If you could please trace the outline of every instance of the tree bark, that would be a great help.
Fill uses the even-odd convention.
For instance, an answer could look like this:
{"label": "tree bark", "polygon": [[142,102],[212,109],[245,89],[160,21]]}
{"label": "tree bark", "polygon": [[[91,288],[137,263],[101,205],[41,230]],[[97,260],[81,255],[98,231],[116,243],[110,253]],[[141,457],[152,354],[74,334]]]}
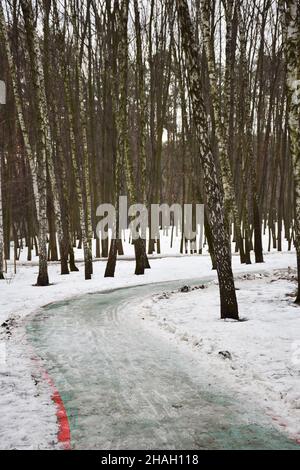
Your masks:
{"label": "tree bark", "polygon": [[47,145],[45,105],[43,99],[41,86],[42,78],[42,74],[41,65],[38,60],[39,54],[39,47],[34,25],[33,14],[31,3],[21,0],[21,5],[24,19],[30,65],[33,84],[36,118],[36,127],[38,135],[37,146],[38,185],[39,199],[39,272],[37,282],[37,286],[45,286],[49,285],[47,258],[47,233],[48,229],[47,210]]}
{"label": "tree bark", "polygon": [[2,151],[0,154],[0,280],[4,280],[4,268],[3,264],[4,254],[4,237],[3,220],[3,216],[2,195]]}
{"label": "tree bark", "polygon": [[186,58],[186,63],[188,75],[189,91],[192,104],[193,115],[199,148],[199,158],[201,162],[208,208],[209,221],[212,233],[219,282],[221,311],[221,319],[230,318],[238,320],[238,308],[231,264],[231,260],[228,235],[225,230],[224,207],[221,191],[217,175],[216,167],[209,140],[208,124],[207,117],[202,95],[201,83],[200,64],[197,47],[194,36],[194,33],[186,0],[176,0],[177,5],[182,42]]}
{"label": "tree bark", "polygon": [[289,108],[289,118],[288,122],[289,128],[289,133],[290,151],[292,159],[292,164],[294,184],[294,199],[295,203],[294,220],[294,240],[297,256],[298,284],[298,290],[295,302],[300,305],[300,56],[299,52],[300,48],[300,3],[296,0],[285,0],[284,5],[285,10],[286,44],[287,76],[288,102]]}

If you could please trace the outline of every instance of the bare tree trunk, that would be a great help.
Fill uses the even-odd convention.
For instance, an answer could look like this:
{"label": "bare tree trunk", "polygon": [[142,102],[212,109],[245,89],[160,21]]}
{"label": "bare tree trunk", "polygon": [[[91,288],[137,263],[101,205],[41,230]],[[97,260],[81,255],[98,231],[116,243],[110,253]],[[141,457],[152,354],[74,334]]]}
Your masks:
{"label": "bare tree trunk", "polygon": [[260,263],[264,262],[263,255],[261,224],[261,219],[259,207],[259,200],[257,188],[257,182],[256,165],[254,153],[252,129],[250,93],[250,86],[248,82],[248,70],[246,54],[247,47],[246,40],[246,36],[245,19],[241,17],[240,11],[238,6],[238,12],[240,36],[241,62],[242,64],[245,99],[245,133],[246,137],[247,159],[249,170],[249,174],[251,185],[251,191],[253,210],[254,243],[255,259],[256,263]]}
{"label": "bare tree trunk", "polygon": [[298,282],[298,290],[296,303],[300,304],[300,57],[299,53],[300,43],[300,3],[296,0],[287,0],[283,2],[285,7],[286,35],[287,82],[289,107],[289,131],[290,149],[292,161],[294,184],[295,216],[294,227],[295,234],[294,240],[297,256]]}
{"label": "bare tree trunk", "polygon": [[22,135],[25,149],[28,160],[32,178],[34,199],[35,203],[35,209],[38,217],[39,213],[39,199],[38,186],[37,182],[38,178],[36,166],[36,163],[31,145],[30,143],[28,131],[25,122],[21,98],[19,93],[16,68],[10,45],[9,39],[7,31],[1,3],[0,4],[0,32],[4,42],[6,53],[13,90],[14,97],[18,120]]}
{"label": "bare tree trunk", "polygon": [[[75,124],[74,111],[72,105],[70,92],[69,79],[66,75],[64,80],[66,99],[67,109],[69,121],[69,127],[71,147],[71,153],[72,163],[75,179],[75,186],[76,192],[79,208],[79,216],[82,239],[83,246],[84,252],[85,274],[85,280],[90,280],[92,272],[91,266],[92,258],[90,253],[90,249],[88,237],[85,214],[84,212],[83,195],[82,179],[80,177],[80,172],[77,161],[76,154],[75,129]],[[69,263],[73,262],[73,253]]]}
{"label": "bare tree trunk", "polygon": [[[204,46],[208,64],[212,100],[214,111],[214,115],[216,126],[216,131],[219,148],[220,162],[222,179],[224,194],[225,219],[228,231],[230,227],[230,214],[232,214],[234,219],[238,245],[240,252],[241,262],[244,262],[243,238],[242,238],[240,217],[236,199],[232,173],[228,152],[230,101],[230,87],[228,83],[225,83],[224,101],[221,108],[217,79],[217,76],[214,57],[214,45],[212,42],[213,35],[211,31],[211,20],[210,16],[211,2],[208,0],[201,0],[201,7],[202,27]],[[226,77],[228,82],[229,69],[231,65],[229,55],[231,55],[231,50],[228,52],[229,47],[226,43]],[[232,0],[227,3],[227,8],[233,10]],[[229,35],[227,42],[231,42],[231,35]],[[228,16],[232,16],[232,12],[228,12]]]}
{"label": "bare tree trunk", "polygon": [[4,280],[4,268],[3,264],[4,250],[4,239],[3,220],[3,216],[2,195],[2,153],[0,149],[0,201],[0,280]]}
{"label": "bare tree trunk", "polygon": [[[146,107],[144,66],[143,62],[141,30],[139,8],[137,0],[134,0],[135,22],[135,26],[137,50],[137,92],[138,100],[139,122],[139,151],[140,159],[139,157],[140,169],[140,191],[136,190],[140,197],[140,201],[146,205],[146,172],[147,168],[146,153]],[[135,247],[136,253],[136,267],[135,274],[143,274],[145,269],[150,269],[150,266],[146,251],[146,233],[141,233],[141,237],[136,242],[139,247]]]}
{"label": "bare tree trunk", "polygon": [[238,308],[231,264],[231,260],[228,235],[225,230],[224,207],[222,196],[217,175],[216,167],[213,155],[210,147],[207,117],[202,95],[200,67],[200,63],[197,46],[195,41],[193,29],[186,0],[176,0],[178,12],[180,27],[184,52],[185,52],[190,94],[193,110],[193,115],[197,136],[199,148],[199,157],[202,165],[204,182],[208,208],[209,220],[212,234],[216,260],[219,283],[221,307],[221,319],[230,318],[238,320]]}
{"label": "bare tree trunk", "polygon": [[32,7],[30,3],[24,0],[20,0],[25,24],[28,51],[29,55],[34,94],[37,132],[38,133],[37,152],[38,179],[39,205],[39,272],[37,282],[37,286],[47,286],[49,283],[47,261],[47,232],[48,228],[47,211],[47,145],[45,105],[41,88],[42,78],[42,73],[38,58],[39,54],[39,46],[37,37],[35,31]]}

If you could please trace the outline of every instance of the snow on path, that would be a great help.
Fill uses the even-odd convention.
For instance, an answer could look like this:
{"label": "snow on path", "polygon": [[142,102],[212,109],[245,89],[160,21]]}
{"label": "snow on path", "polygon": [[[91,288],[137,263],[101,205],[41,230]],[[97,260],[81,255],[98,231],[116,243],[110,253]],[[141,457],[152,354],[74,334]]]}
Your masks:
{"label": "snow on path", "polygon": [[[165,340],[175,340],[184,349],[192,353],[198,361],[198,366],[209,363],[211,369],[216,370],[215,380],[222,382],[229,395],[233,395],[239,400],[247,397],[262,407],[273,419],[278,427],[300,442],[300,308],[294,304],[295,292],[297,287],[295,270],[290,269],[289,275],[285,270],[276,270],[272,274],[249,274],[236,280],[237,293],[240,310],[240,314],[246,321],[241,322],[219,321],[219,302],[215,283],[211,283],[208,287],[186,293],[166,293],[162,295],[155,295],[135,307],[135,314],[144,320],[150,331],[157,332],[158,327]],[[229,360],[223,357],[229,353]]]}
{"label": "snow on path", "polygon": [[[211,265],[209,256],[189,256],[185,257],[151,260],[152,269],[147,271],[145,276],[134,276],[134,261],[122,262],[117,263],[116,277],[112,279],[104,279],[105,262],[95,262],[93,281],[83,281],[83,266],[80,264],[80,272],[72,273],[68,276],[59,276],[59,264],[50,264],[49,269],[50,280],[54,284],[46,288],[33,286],[37,275],[37,266],[19,266],[17,274],[10,282],[0,281],[0,325],[10,318],[12,323],[11,328],[13,333],[10,337],[10,325],[0,330],[0,448],[54,448],[56,439],[57,427],[55,412],[55,407],[50,397],[49,386],[40,382],[36,386],[35,367],[24,344],[24,332],[21,319],[43,305],[66,298],[71,298],[86,293],[133,285],[180,279],[188,279],[198,277],[216,277],[216,273],[211,271]],[[233,257],[234,272],[253,272],[259,269],[270,270],[276,268],[285,268],[296,265],[295,254],[291,253],[273,253],[266,256],[266,262],[262,265],[240,266],[238,256]]]}
{"label": "snow on path", "polygon": [[130,315],[133,303],[140,303],[149,293],[180,287],[182,282],[121,289],[106,293],[100,293],[50,305],[32,318],[27,326],[28,336],[54,380],[63,399],[69,418],[71,433],[71,447],[75,449],[263,449],[300,449],[297,445],[275,430],[258,407],[250,402],[240,402],[225,395],[222,386],[211,383],[213,377],[207,365],[200,367],[196,359],[184,354],[176,344],[161,340],[159,335],[151,334],[134,315]]}

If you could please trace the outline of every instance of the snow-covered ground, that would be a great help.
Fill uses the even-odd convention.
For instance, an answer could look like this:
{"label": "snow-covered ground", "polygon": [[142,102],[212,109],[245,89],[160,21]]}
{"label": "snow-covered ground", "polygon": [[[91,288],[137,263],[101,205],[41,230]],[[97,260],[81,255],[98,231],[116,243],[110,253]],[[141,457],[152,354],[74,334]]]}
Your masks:
{"label": "snow-covered ground", "polygon": [[[244,322],[221,322],[218,318],[219,310],[217,285],[213,283],[205,289],[187,293],[173,294],[167,299],[149,298],[136,313],[146,319],[148,327],[167,340],[175,340],[181,342],[183,353],[188,349],[202,361],[211,361],[224,385],[238,394],[253,394],[253,399],[261,401],[267,411],[277,417],[291,435],[299,437],[300,399],[299,381],[300,369],[298,353],[300,336],[300,311],[292,303],[292,298],[285,295],[295,290],[295,283],[286,279],[280,280],[281,274],[277,272],[274,276],[237,281],[241,316],[249,320]],[[216,273],[211,271],[211,263],[208,255],[198,256],[170,257],[151,260],[151,269],[143,276],[134,276],[134,261],[125,259],[117,264],[115,279],[104,279],[105,261],[94,262],[94,275],[92,281],[84,281],[82,263],[78,264],[80,272],[61,277],[59,264],[49,264],[49,275],[52,285],[48,287],[34,287],[38,270],[36,260],[31,263],[24,263],[25,252],[17,266],[17,275],[12,275],[12,266],[8,267],[8,280],[0,283],[0,350],[0,448],[52,448],[57,446],[56,440],[57,427],[55,411],[48,384],[41,381],[37,363],[33,361],[31,352],[26,342],[23,318],[45,304],[86,293],[133,285],[181,279],[187,284],[189,279],[216,279]],[[264,265],[240,265],[238,256],[233,256],[234,274],[259,272],[270,273],[275,270],[295,268],[296,264],[295,252],[273,253],[266,255]],[[218,351],[230,351],[231,359],[223,360]]]}

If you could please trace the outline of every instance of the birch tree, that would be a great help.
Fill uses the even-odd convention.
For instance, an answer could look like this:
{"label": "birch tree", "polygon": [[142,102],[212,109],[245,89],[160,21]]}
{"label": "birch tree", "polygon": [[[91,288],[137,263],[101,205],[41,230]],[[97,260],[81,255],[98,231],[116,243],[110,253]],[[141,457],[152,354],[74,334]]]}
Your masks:
{"label": "birch tree", "polygon": [[38,62],[39,47],[35,30],[31,3],[21,0],[21,4],[25,26],[27,41],[28,52],[30,59],[31,74],[33,83],[36,118],[36,125],[38,138],[37,143],[37,163],[39,203],[39,272],[37,282],[37,286],[46,286],[49,284],[47,260],[47,234],[48,230],[47,209],[47,144],[45,106],[40,85],[42,80],[41,73],[41,69]]}
{"label": "birch tree", "polygon": [[212,100],[214,111],[214,118],[216,125],[216,131],[218,143],[220,159],[221,173],[224,192],[225,215],[228,231],[229,229],[230,216],[232,213],[235,224],[235,228],[237,236],[238,246],[240,250],[241,262],[245,261],[240,217],[236,199],[231,166],[228,153],[229,141],[229,116],[230,112],[229,108],[230,102],[230,68],[232,68],[231,59],[232,52],[229,44],[231,41],[231,32],[230,23],[233,12],[233,0],[227,1],[227,23],[229,32],[226,38],[226,82],[224,87],[223,102],[220,102],[220,95],[218,87],[218,80],[214,56],[214,48],[213,35],[211,29],[212,20],[210,15],[211,3],[209,0],[200,0],[201,9],[202,29],[204,47],[207,59]]}
{"label": "birch tree", "polygon": [[296,303],[300,304],[300,53],[300,3],[296,0],[286,0],[283,4],[285,13],[286,29],[286,50],[287,72],[288,103],[289,107],[289,115],[288,119],[289,129],[290,153],[291,153],[294,182],[294,191],[295,209],[294,222],[295,244],[297,256],[298,280],[298,290]]}
{"label": "birch tree", "polygon": [[[3,265],[4,257],[4,235],[3,218],[3,214],[2,191],[2,157],[3,150],[0,146],[0,280],[4,280],[4,269]],[[2,106],[4,106],[6,102],[6,91],[5,82],[0,81],[0,117],[1,115]],[[0,120],[1,122],[1,117]]]}
{"label": "birch tree", "polygon": [[2,5],[0,3],[0,31],[5,47],[6,53],[13,90],[18,119],[30,167],[33,185],[33,191],[35,202],[35,209],[37,214],[39,226],[39,244],[42,254],[39,260],[39,273],[37,285],[48,285],[47,260],[47,218],[45,213],[46,209],[46,179],[43,184],[40,180],[42,174],[41,167],[38,168],[37,162],[30,142],[28,130],[26,125],[23,111],[21,98],[17,81],[17,73],[7,31]]}
{"label": "birch tree", "polygon": [[4,280],[4,268],[3,264],[4,256],[4,240],[3,219],[3,215],[2,194],[2,151],[0,154],[0,280]]}
{"label": "birch tree", "polygon": [[225,229],[224,206],[219,182],[217,174],[216,167],[209,140],[208,123],[207,116],[203,100],[203,93],[201,87],[201,79],[198,50],[195,40],[194,33],[186,0],[177,0],[176,2],[182,39],[182,43],[186,58],[189,91],[192,104],[193,117],[196,130],[199,149],[199,157],[203,172],[204,183],[207,200],[209,220],[213,239],[219,283],[221,307],[221,318],[230,318],[238,320],[238,308],[231,264],[231,255],[230,255],[228,234]]}

